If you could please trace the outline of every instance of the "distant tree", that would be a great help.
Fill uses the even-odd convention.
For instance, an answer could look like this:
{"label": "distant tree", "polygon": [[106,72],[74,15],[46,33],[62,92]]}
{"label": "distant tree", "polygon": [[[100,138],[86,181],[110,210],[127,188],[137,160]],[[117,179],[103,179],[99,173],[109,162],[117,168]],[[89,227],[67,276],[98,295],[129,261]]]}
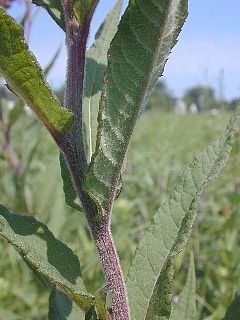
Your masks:
{"label": "distant tree", "polygon": [[170,112],[174,110],[175,100],[175,99],[170,92],[166,85],[164,81],[160,80],[159,80],[153,90],[152,94],[146,107],[146,109],[157,109],[161,111]]}
{"label": "distant tree", "polygon": [[210,87],[200,86],[196,86],[187,90],[184,95],[183,99],[187,105],[188,109],[192,104],[196,105],[198,112],[200,112],[210,110],[217,107],[218,103],[216,99],[214,89]]}
{"label": "distant tree", "polygon": [[240,98],[236,98],[232,100],[231,100],[229,104],[228,105],[228,109],[231,111],[237,110],[236,109],[240,104]]}

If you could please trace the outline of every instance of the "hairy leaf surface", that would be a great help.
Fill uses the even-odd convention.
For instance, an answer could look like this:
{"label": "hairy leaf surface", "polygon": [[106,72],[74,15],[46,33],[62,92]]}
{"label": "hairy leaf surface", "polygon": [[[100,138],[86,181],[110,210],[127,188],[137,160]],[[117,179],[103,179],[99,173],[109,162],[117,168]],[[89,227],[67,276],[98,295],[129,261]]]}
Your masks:
{"label": "hairy leaf surface", "polygon": [[172,312],[171,313],[170,320],[196,320],[197,318],[196,301],[196,279],[195,272],[194,259],[193,254],[191,254],[190,263],[186,282],[185,286],[181,293],[179,297],[179,301],[177,304],[173,304]]}
{"label": "hairy leaf surface", "polygon": [[99,0],[74,0],[74,5],[73,10],[76,18],[80,25],[82,25],[85,23],[89,16],[92,16],[92,14]]}
{"label": "hairy leaf surface", "polygon": [[61,132],[65,132],[70,128],[72,121],[73,114],[62,107],[45,80],[42,70],[33,54],[28,49],[28,47],[24,39],[22,27],[15,22],[4,10],[0,8],[0,73],[14,90],[35,112],[49,130],[51,133]]}
{"label": "hairy leaf surface", "polygon": [[0,205],[0,235],[7,239],[23,257],[26,262],[41,275],[61,289],[84,310],[88,310],[92,303],[92,297],[88,295],[85,291],[83,283],[81,279],[80,264],[76,255],[63,243],[56,239],[44,224],[29,216],[22,216],[10,213],[6,208]]}
{"label": "hairy leaf surface", "polygon": [[49,14],[60,27],[64,30],[65,30],[65,25],[63,9],[62,7],[61,0],[32,0],[32,3],[38,6],[40,6],[46,9]]}
{"label": "hairy leaf surface", "polygon": [[[154,291],[157,291],[158,280],[166,271],[164,267],[168,262],[169,259],[173,259],[182,249],[191,234],[192,225],[195,219],[197,202],[201,193],[208,182],[217,176],[227,162],[236,133],[239,128],[240,118],[240,109],[231,117],[227,130],[223,136],[208,146],[203,152],[196,156],[190,166],[186,169],[169,198],[160,208],[158,212],[154,215],[151,223],[140,242],[128,274],[127,283],[132,320],[151,319],[147,316],[151,309],[152,299],[155,299]],[[162,310],[158,310],[157,320],[166,315],[164,315]],[[169,293],[169,287],[166,292]]]}
{"label": "hairy leaf surface", "polygon": [[87,52],[87,56],[85,70],[85,81],[83,105],[84,119],[84,123],[86,130],[86,138],[87,142],[86,147],[86,152],[88,156],[89,161],[91,160],[92,154],[95,149],[96,142],[97,128],[97,117],[99,108],[99,104],[103,83],[104,73],[107,63],[107,50],[109,49],[110,43],[113,37],[117,30],[118,20],[119,22],[122,1],[119,0],[113,9],[109,14],[104,22],[100,27],[96,35],[95,41],[93,45]]}
{"label": "hairy leaf surface", "polygon": [[120,22],[118,30],[111,44],[108,54],[108,66],[106,72],[98,119],[98,131],[96,151],[91,162],[89,171],[86,176],[85,189],[95,201],[101,213],[110,210],[116,191],[123,162],[134,126],[149,95],[158,78],[162,73],[170,51],[174,45],[187,15],[187,0],[150,0],[135,0],[130,2],[128,7]]}

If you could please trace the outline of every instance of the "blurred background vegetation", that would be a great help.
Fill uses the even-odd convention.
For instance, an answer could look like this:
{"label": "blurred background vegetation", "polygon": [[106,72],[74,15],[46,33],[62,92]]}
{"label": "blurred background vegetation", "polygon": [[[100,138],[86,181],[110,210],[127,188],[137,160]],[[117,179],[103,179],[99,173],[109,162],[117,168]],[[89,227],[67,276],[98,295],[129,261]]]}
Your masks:
{"label": "blurred background vegetation", "polygon": [[[203,149],[206,145],[223,132],[230,114],[238,105],[240,98],[227,102],[221,94],[216,94],[212,87],[197,86],[187,89],[181,99],[176,99],[161,79],[157,85],[139,121],[129,150],[128,163],[124,176],[123,189],[115,204],[113,218],[112,230],[125,272],[127,271],[136,246],[152,215],[169,195],[183,169],[193,158],[195,154]],[[103,286],[104,280],[99,261],[89,234],[84,216],[65,205],[58,158],[59,152],[47,132],[25,105],[10,92],[4,82],[0,80],[0,202],[16,213],[31,215],[46,223],[55,236],[68,244],[80,258],[83,277],[88,289],[93,292]],[[190,250],[194,252],[196,266],[199,319],[212,320],[221,320],[235,293],[240,287],[240,178],[239,170],[240,156],[240,141],[239,136],[233,148],[231,158],[223,174],[210,186],[201,198],[198,217],[194,226],[193,235],[185,250],[178,256],[176,263],[175,289],[173,300],[176,301],[186,277]],[[16,251],[4,240],[0,238],[0,320],[46,319],[48,310],[48,291],[24,263]],[[55,93],[62,101],[64,88]],[[9,6],[11,1],[0,0],[0,5]],[[56,55],[44,72],[49,72]],[[223,77],[222,70],[219,77]]]}

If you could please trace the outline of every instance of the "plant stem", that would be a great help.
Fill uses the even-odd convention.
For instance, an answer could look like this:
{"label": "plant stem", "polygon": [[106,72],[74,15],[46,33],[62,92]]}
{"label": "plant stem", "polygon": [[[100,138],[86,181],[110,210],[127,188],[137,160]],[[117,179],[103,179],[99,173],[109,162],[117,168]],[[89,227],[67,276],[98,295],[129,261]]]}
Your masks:
{"label": "plant stem", "polygon": [[74,120],[70,132],[66,137],[55,135],[55,139],[64,154],[67,163],[72,176],[76,191],[79,197],[86,215],[90,231],[100,256],[105,274],[107,285],[111,295],[112,302],[111,315],[111,319],[116,320],[129,320],[129,310],[126,290],[122,271],[110,230],[110,221],[111,213],[107,214],[102,218],[99,218],[97,208],[94,202],[83,190],[83,182],[87,165],[87,161],[84,147],[82,115],[82,104],[84,77],[85,57],[86,45],[92,14],[98,2],[99,1],[95,1],[95,6],[91,14],[82,26],[80,26],[73,14],[73,0],[62,0],[64,11],[67,37],[68,57],[67,78],[66,89],[65,104],[74,114]]}
{"label": "plant stem", "polygon": [[82,204],[88,223],[88,225],[97,249],[103,266],[108,289],[110,291],[112,302],[112,312],[111,319],[116,320],[130,320],[128,301],[126,288],[122,270],[111,233],[110,228],[110,214],[105,214],[104,218],[99,218],[96,206],[89,196],[84,193],[82,189],[80,171],[77,170],[78,166],[74,157],[74,154],[64,146],[65,156],[70,169],[77,193]]}
{"label": "plant stem", "polygon": [[92,231],[92,234],[101,259],[105,274],[106,277],[108,290],[110,291],[112,303],[111,312],[111,316],[113,320],[130,320],[128,301],[123,274],[119,260],[118,255],[116,251],[114,243],[108,223],[107,219],[104,216],[101,226],[95,225]]}
{"label": "plant stem", "polygon": [[83,133],[82,118],[82,97],[83,93],[84,73],[85,55],[86,45],[88,34],[88,25],[84,27],[79,27],[76,23],[72,23],[69,27],[69,31],[67,33],[68,55],[67,78],[65,98],[66,102],[66,106],[72,110],[74,114],[74,117],[71,135],[71,141],[74,146],[75,151],[82,170],[85,170],[87,163],[86,157],[84,149]]}

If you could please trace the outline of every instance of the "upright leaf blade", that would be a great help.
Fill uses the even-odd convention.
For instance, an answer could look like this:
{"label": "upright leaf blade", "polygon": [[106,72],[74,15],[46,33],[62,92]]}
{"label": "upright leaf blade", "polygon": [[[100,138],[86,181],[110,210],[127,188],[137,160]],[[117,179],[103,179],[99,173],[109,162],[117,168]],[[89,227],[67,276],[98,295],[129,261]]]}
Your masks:
{"label": "upright leaf blade", "polygon": [[40,118],[51,133],[66,132],[71,125],[73,114],[66,109],[62,108],[59,102],[48,85],[44,77],[42,70],[31,52],[29,51],[24,39],[22,27],[15,22],[4,10],[0,8],[0,73],[6,80],[17,94],[32,108],[39,118]]}
{"label": "upright leaf blade", "polygon": [[190,263],[186,282],[185,286],[179,297],[179,301],[178,303],[173,305],[172,311],[171,313],[170,320],[195,320],[197,319],[196,298],[196,279],[195,272],[194,259],[193,254],[191,254]]}
{"label": "upright leaf blade", "polygon": [[62,5],[60,0],[32,0],[32,3],[38,6],[40,6],[46,9],[49,14],[58,25],[65,31],[65,24],[63,10]]}
{"label": "upright leaf blade", "polygon": [[169,319],[169,316],[171,312],[172,287],[174,271],[174,262],[172,259],[168,259],[164,265],[161,273],[157,280],[156,284],[153,291],[147,312],[146,319],[149,320],[155,319],[160,320],[165,320]]}
{"label": "upright leaf blade", "polygon": [[174,45],[187,15],[187,0],[135,0],[130,2],[125,14],[122,18],[117,32],[113,40],[108,53],[108,67],[106,73],[98,118],[98,134],[96,151],[91,162],[89,170],[86,176],[85,189],[96,203],[101,213],[110,210],[116,191],[124,158],[135,123],[151,90],[162,73],[170,51]]}
{"label": "upright leaf blade", "polygon": [[84,286],[82,280],[81,281],[80,264],[78,258],[66,245],[55,238],[54,236],[43,223],[41,223],[32,217],[16,215],[11,213],[4,207],[0,205],[0,235],[13,245],[18,252],[23,256],[25,261],[31,265],[36,271],[50,282],[54,284],[63,291],[84,310],[89,310],[93,302],[93,298],[85,292]]}
{"label": "upright leaf blade", "polygon": [[83,25],[91,15],[92,15],[99,0],[74,0],[73,12],[74,12],[76,18],[80,25]]}
{"label": "upright leaf blade", "polygon": [[[240,110],[238,110],[231,118],[227,129],[224,136],[210,144],[203,152],[196,156],[190,166],[186,169],[169,198],[154,216],[152,221],[149,227],[146,231],[137,249],[128,274],[127,282],[132,318],[134,320],[151,319],[147,315],[152,300],[156,285],[158,285],[158,278],[163,276],[166,271],[164,267],[168,262],[168,260],[173,259],[183,247],[191,234],[191,230],[196,214],[196,205],[200,195],[207,183],[218,175],[227,162],[236,133],[239,129],[240,119]],[[162,315],[160,310],[158,310],[158,315],[160,319]]]}
{"label": "upright leaf blade", "polygon": [[118,0],[117,4],[116,4],[103,23],[100,27],[96,35],[96,39],[93,45],[87,52],[87,56],[85,70],[85,81],[83,105],[84,119],[84,123],[86,130],[86,137],[87,143],[86,148],[86,152],[90,162],[92,155],[93,151],[95,150],[97,130],[97,116],[99,108],[99,102],[101,94],[103,83],[104,73],[107,63],[107,50],[109,49],[110,43],[113,37],[117,30],[118,21],[119,21],[122,2],[121,0]]}

